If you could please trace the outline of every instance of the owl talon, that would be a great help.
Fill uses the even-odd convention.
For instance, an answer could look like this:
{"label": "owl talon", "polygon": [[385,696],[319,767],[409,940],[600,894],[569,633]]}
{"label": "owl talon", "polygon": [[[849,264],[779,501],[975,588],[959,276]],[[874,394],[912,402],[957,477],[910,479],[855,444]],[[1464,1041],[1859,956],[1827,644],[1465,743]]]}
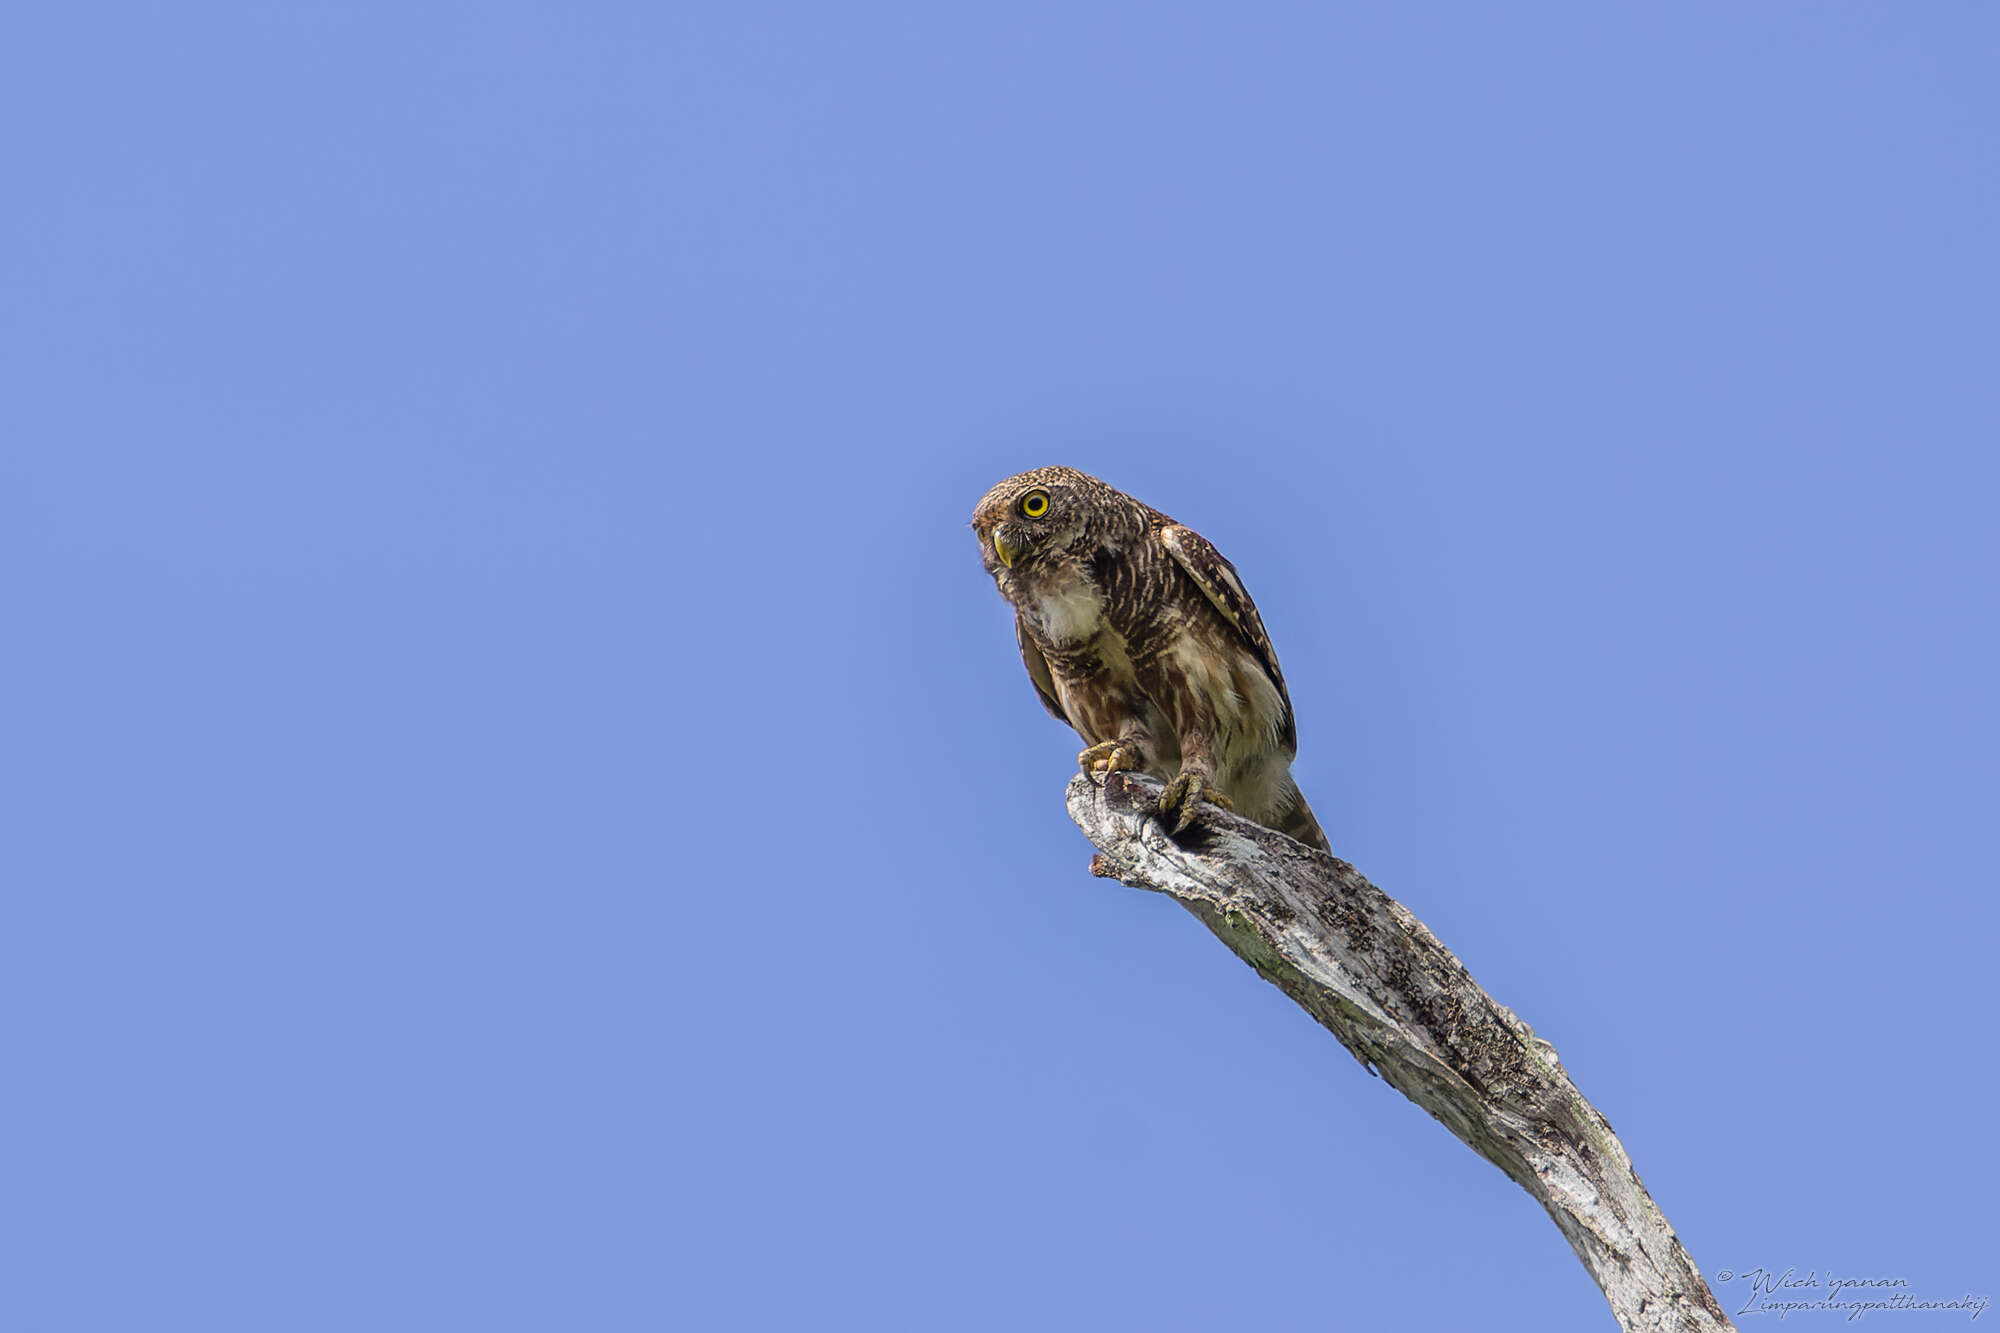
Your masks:
{"label": "owl talon", "polygon": [[1107,774],[1120,771],[1134,771],[1141,767],[1137,748],[1126,742],[1108,741],[1095,744],[1078,753],[1078,762],[1082,772]]}
{"label": "owl talon", "polygon": [[1183,832],[1193,823],[1203,801],[1227,810],[1234,810],[1233,800],[1198,772],[1182,771],[1170,782],[1162,793],[1157,808],[1157,816],[1175,836]]}

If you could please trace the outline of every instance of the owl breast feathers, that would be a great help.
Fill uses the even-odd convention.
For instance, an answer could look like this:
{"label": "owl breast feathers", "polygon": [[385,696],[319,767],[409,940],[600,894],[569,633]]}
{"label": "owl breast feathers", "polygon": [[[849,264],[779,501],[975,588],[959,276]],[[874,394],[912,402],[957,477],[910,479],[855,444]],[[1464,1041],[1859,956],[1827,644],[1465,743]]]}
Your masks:
{"label": "owl breast feathers", "polygon": [[1234,568],[1205,538],[1084,472],[1053,466],[1009,477],[980,500],[972,521],[986,568],[1016,613],[1016,637],[1031,680],[1044,705],[1088,743],[1078,759],[1086,771],[1140,770],[1167,782],[1159,813],[1176,834],[1188,827],[1205,799],[1324,850],[1328,842],[1289,772],[1298,741],[1289,695],[1261,617]]}

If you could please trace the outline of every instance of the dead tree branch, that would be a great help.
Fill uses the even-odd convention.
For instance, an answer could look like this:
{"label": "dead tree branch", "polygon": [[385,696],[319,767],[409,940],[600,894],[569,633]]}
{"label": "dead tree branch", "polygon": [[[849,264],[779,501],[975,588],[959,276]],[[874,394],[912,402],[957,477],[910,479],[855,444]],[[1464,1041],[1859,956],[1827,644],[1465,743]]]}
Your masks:
{"label": "dead tree branch", "polygon": [[1624,1330],[1675,1333],[1734,1328],[1645,1187],[1607,1121],[1572,1084],[1552,1046],[1485,992],[1421,922],[1345,863],[1241,818],[1213,810],[1175,843],[1148,814],[1160,784],[1124,773],[1106,779],[1078,776],[1067,789],[1068,812],[1099,851],[1091,872],[1171,896],[1196,915],[1239,956],[1330,1030],[1359,1059],[1529,1192],[1547,1210],[1597,1283]]}

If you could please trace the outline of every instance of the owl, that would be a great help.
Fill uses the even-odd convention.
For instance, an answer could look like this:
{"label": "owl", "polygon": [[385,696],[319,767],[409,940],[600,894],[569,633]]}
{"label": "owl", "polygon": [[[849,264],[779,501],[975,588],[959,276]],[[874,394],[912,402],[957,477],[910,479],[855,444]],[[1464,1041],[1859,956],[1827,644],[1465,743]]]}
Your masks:
{"label": "owl", "polygon": [[1067,468],[1049,466],[1000,481],[978,504],[972,520],[985,567],[1015,611],[1017,641],[1031,681],[1044,706],[1087,742],[1077,759],[1085,772],[1139,771],[1166,782],[1157,814],[1175,835],[1188,828],[1204,801],[1228,808],[1323,851],[1331,848],[1289,771],[1298,744],[1293,712],[1281,669],[1258,612],[1234,567],[1201,535],[1092,476]]}

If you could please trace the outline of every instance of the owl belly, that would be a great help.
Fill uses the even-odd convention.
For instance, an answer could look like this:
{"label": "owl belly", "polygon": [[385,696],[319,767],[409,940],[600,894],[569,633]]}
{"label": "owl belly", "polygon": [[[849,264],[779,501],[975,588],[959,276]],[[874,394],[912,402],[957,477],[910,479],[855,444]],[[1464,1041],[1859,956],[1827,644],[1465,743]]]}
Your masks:
{"label": "owl belly", "polygon": [[1085,643],[1051,653],[1051,666],[1059,697],[1070,723],[1087,743],[1123,739],[1138,731],[1146,736],[1147,773],[1170,778],[1178,769],[1181,754],[1178,734],[1164,711],[1141,688],[1123,638],[1107,629]]}
{"label": "owl belly", "polygon": [[1143,741],[1144,772],[1167,781],[1179,774],[1184,758],[1182,725],[1206,738],[1215,782],[1248,817],[1261,819],[1284,806],[1290,793],[1289,750],[1281,740],[1287,711],[1283,696],[1257,656],[1235,634],[1199,621],[1148,630],[1151,643],[1166,639],[1165,649],[1148,648],[1147,686],[1142,684],[1117,617],[1107,615],[1104,599],[1090,582],[1079,580],[1035,589],[1017,603],[1035,630],[1065,716],[1088,745],[1137,737]]}
{"label": "owl belly", "polygon": [[[1152,739],[1148,758],[1157,760],[1164,750],[1178,767],[1179,741],[1159,707],[1142,692],[1123,636],[1110,624],[1100,592],[1088,582],[1077,579],[1034,590],[1021,607],[1033,621],[1066,717],[1088,744],[1131,736],[1135,724]],[[1157,775],[1158,761],[1147,767]]]}
{"label": "owl belly", "polygon": [[1206,716],[1217,785],[1235,801],[1239,811],[1259,821],[1284,804],[1290,789],[1289,766],[1291,755],[1281,741],[1285,715],[1284,699],[1261,663],[1249,650],[1230,640],[1205,646],[1192,634],[1184,634],[1166,654],[1172,667],[1196,701],[1196,710]]}

